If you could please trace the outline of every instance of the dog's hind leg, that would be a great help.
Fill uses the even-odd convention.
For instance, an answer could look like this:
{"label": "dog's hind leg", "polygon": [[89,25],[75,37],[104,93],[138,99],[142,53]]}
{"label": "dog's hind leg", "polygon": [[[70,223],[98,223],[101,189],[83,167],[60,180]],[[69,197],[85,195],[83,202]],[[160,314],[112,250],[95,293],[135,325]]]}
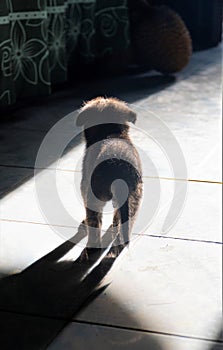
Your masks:
{"label": "dog's hind leg", "polygon": [[131,230],[132,224],[130,215],[129,204],[129,199],[127,199],[125,203],[119,208],[120,222],[120,239],[124,240],[123,241],[123,244],[127,244],[129,243]]}
{"label": "dog's hind leg", "polygon": [[119,201],[118,200],[118,195],[116,194],[116,209],[118,213],[119,221],[119,237],[120,243],[122,240],[123,244],[127,245],[130,241],[132,228],[135,220],[138,209],[139,209],[140,201],[142,193],[142,186],[143,185],[139,184],[137,189],[138,190],[133,193],[129,194],[129,195],[124,204],[117,205],[121,202]]}
{"label": "dog's hind leg", "polygon": [[115,210],[113,218],[113,222],[109,227],[107,231],[108,235],[109,233],[108,243],[107,245],[116,239],[116,241],[115,243],[113,242],[113,245],[117,245],[117,236],[119,232],[120,220],[120,216],[118,210]]}
{"label": "dog's hind leg", "polygon": [[127,199],[123,205],[122,203],[119,205],[118,195],[116,193],[116,197],[115,206],[116,208],[113,220],[113,225],[115,233],[116,237],[115,242],[114,240],[114,245],[128,244],[130,237],[132,222],[130,215],[129,208],[129,199]]}
{"label": "dog's hind leg", "polygon": [[97,208],[100,210],[97,212],[92,210],[88,208],[86,208],[86,218],[85,222],[87,226],[88,234],[88,240],[87,247],[90,248],[101,248],[101,236],[102,216],[102,208]]}

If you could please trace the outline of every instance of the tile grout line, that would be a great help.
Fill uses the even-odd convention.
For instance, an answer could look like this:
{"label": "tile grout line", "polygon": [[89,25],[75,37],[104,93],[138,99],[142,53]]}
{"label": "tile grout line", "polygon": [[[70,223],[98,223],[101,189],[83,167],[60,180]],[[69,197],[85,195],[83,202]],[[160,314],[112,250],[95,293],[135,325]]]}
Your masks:
{"label": "tile grout line", "polygon": [[223,245],[223,242],[217,241],[206,240],[198,239],[189,238],[177,237],[161,235],[149,234],[140,234],[134,233],[134,235],[139,236],[147,237],[160,238],[175,240],[187,241],[194,242],[205,243],[218,244]]}
{"label": "tile grout line", "polygon": [[[214,244],[218,244],[222,245],[223,243],[223,242],[217,241],[202,240],[189,238],[179,237],[167,236],[163,235],[136,233],[133,232],[132,234],[135,238],[143,236],[146,237],[160,238],[175,240],[187,241],[192,242],[203,243]],[[15,223],[21,224],[25,224],[40,225],[51,227],[59,227],[73,229],[78,229],[78,227],[66,225],[54,224],[51,225],[46,223],[37,222],[31,221],[27,221],[10,219],[0,218],[0,222]],[[106,231],[104,230],[103,230],[104,232]]]}
{"label": "tile grout line", "polygon": [[204,183],[208,183],[221,184],[222,186],[223,182],[222,181],[218,181],[204,180],[192,179],[188,179],[189,182],[196,182],[200,183],[198,182]]}
{"label": "tile grout line", "polygon": [[120,326],[118,325],[107,324],[96,322],[87,321],[81,320],[75,320],[71,317],[72,318],[56,317],[50,316],[32,313],[21,312],[13,310],[10,310],[0,309],[0,312],[5,313],[7,313],[17,315],[21,315],[30,317],[34,317],[51,320],[55,320],[74,323],[78,323],[87,325],[98,326],[123,330],[130,331],[155,334],[167,336],[171,336],[181,338],[191,339],[217,343],[223,343],[223,340],[214,339],[183,335],[174,333],[163,332],[159,331],[154,331],[143,329],[142,329],[135,327]]}
{"label": "tile grout line", "polygon": [[[174,181],[178,181],[193,182],[202,183],[219,184],[223,185],[223,181],[211,180],[189,179],[191,178],[186,179],[180,178],[174,178],[158,176],[151,176],[143,175],[142,177],[146,179],[146,178],[151,179],[156,179]],[[8,165],[0,164],[0,167],[16,168],[20,169],[43,170],[60,171],[76,173],[81,173],[81,170],[64,169],[58,168],[41,168],[37,167],[29,166]]]}
{"label": "tile grout line", "polygon": [[1,221],[4,222],[21,223],[28,224],[40,225],[47,226],[52,227],[50,226],[57,227],[70,228],[74,229],[78,229],[78,227],[66,225],[54,224],[51,225],[51,224],[46,223],[42,222],[28,221],[12,219],[0,218],[0,223]]}
{"label": "tile grout line", "polygon": [[114,328],[122,330],[133,331],[147,333],[160,335],[177,337],[179,338],[183,338],[197,340],[206,341],[208,342],[223,343],[223,340],[213,340],[209,338],[204,338],[192,336],[183,335],[181,334],[171,333],[158,331],[154,331],[150,330],[142,329],[134,327],[121,326],[117,325],[113,325],[96,322],[95,322],[80,320],[76,319],[78,320],[72,320],[72,323],[88,324],[94,326],[99,326],[103,327]]}

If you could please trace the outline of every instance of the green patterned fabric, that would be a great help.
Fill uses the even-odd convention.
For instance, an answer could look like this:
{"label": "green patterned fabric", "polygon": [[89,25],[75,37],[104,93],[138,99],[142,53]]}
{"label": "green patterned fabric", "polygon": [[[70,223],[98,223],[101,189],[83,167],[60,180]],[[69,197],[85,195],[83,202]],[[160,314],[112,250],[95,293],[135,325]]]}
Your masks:
{"label": "green patterned fabric", "polygon": [[19,98],[32,96],[49,94],[51,90],[51,84],[66,81],[68,64],[76,55],[80,55],[85,62],[89,62],[106,54],[125,49],[129,44],[129,26],[127,0],[1,0],[0,7],[0,105],[11,105]]}

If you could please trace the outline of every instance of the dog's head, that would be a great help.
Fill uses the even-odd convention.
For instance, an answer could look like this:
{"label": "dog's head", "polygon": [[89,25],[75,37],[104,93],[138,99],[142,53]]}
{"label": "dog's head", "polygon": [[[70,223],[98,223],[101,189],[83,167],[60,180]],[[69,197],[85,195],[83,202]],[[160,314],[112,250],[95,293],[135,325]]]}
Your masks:
{"label": "dog's head", "polygon": [[83,126],[86,128],[98,125],[100,124],[117,123],[128,125],[128,121],[129,122],[135,123],[136,119],[136,113],[129,108],[126,103],[115,98],[108,98],[98,97],[85,103],[81,109],[77,119],[77,126]]}

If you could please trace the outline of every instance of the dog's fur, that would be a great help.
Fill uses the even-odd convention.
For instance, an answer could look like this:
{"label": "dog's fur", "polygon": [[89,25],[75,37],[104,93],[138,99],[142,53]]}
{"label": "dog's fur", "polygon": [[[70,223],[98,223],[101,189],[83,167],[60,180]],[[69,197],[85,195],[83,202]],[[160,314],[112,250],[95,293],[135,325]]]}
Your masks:
{"label": "dog's fur", "polygon": [[[82,108],[78,116],[77,125],[84,125],[84,133],[86,141],[86,150],[83,162],[81,187],[81,191],[86,209],[86,218],[84,221],[87,227],[88,233],[88,246],[93,247],[100,247],[101,241],[100,233],[101,229],[103,207],[107,201],[112,200],[114,211],[113,223],[110,227],[111,231],[117,235],[119,243],[128,243],[130,238],[130,234],[134,218],[138,209],[142,195],[142,178],[141,163],[137,152],[129,137],[129,122],[136,122],[136,115],[124,102],[114,98],[108,98],[98,97],[86,103]],[[117,181],[119,179],[123,180],[128,187],[128,194],[126,191],[126,186]],[[123,204],[123,197],[127,198]]]}

